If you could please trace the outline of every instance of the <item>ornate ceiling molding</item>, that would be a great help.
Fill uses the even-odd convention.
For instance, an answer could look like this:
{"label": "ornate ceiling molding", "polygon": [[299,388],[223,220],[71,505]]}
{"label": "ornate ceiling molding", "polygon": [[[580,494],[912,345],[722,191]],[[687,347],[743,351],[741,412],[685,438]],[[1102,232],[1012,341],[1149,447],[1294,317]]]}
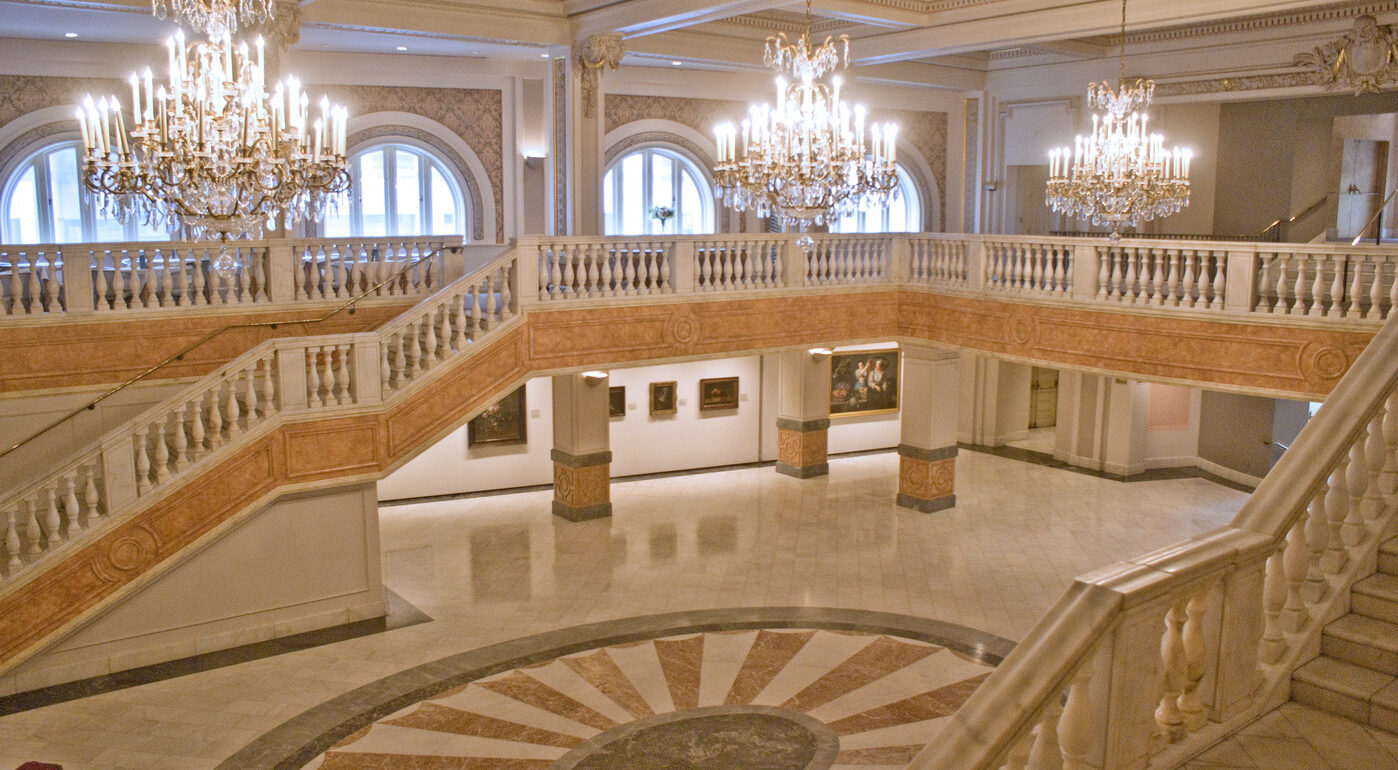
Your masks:
{"label": "ornate ceiling molding", "polygon": [[1303,72],[1283,72],[1266,74],[1229,77],[1219,77],[1163,83],[1157,81],[1154,92],[1157,97],[1165,97],[1210,94],[1312,86],[1315,82],[1311,74]]}
{"label": "ornate ceiling molding", "polygon": [[1300,11],[1266,14],[1200,24],[1191,24],[1146,31],[1131,32],[1126,35],[1127,44],[1176,40],[1208,35],[1216,35],[1349,20],[1358,15],[1375,15],[1398,11],[1398,1],[1359,3]]}
{"label": "ornate ceiling molding", "polygon": [[1356,96],[1366,91],[1378,92],[1386,85],[1398,79],[1398,34],[1391,26],[1378,24],[1374,16],[1362,15],[1354,20],[1353,29],[1337,39],[1295,57],[1294,64],[1303,68],[1312,81],[1328,90],[1353,90]]}

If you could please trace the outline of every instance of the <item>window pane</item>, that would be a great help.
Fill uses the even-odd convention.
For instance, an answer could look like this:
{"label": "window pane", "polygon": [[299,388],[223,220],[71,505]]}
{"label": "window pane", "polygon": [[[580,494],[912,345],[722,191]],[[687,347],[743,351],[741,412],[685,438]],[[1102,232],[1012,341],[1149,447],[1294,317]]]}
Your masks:
{"label": "window pane", "polygon": [[385,170],[384,166],[385,152],[381,150],[367,153],[361,157],[356,181],[359,189],[362,216],[360,224],[361,230],[360,234],[368,236],[382,236],[388,234]]}
{"label": "window pane", "polygon": [[419,159],[417,154],[402,150],[397,150],[395,160],[396,212],[396,234],[408,235],[421,234],[420,209],[422,202],[422,192],[420,188],[420,176]]}
{"label": "window pane", "polygon": [[[82,217],[78,176],[78,164],[76,148],[67,147],[50,152],[47,159],[54,241],[62,243],[83,241]],[[101,230],[104,235],[113,237],[99,237],[100,240],[124,240],[124,230],[119,224],[108,218]]]}
{"label": "window pane", "polygon": [[464,232],[463,224],[458,219],[456,199],[444,176],[438,168],[433,166],[430,171],[430,194],[429,199],[431,204],[432,220],[429,234],[438,235],[460,234]]}
{"label": "window pane", "polygon": [[899,199],[889,205],[887,219],[888,223],[887,232],[907,232],[908,208],[908,197],[900,195]]}
{"label": "window pane", "polygon": [[31,164],[21,174],[12,191],[6,216],[5,235],[9,243],[39,243],[42,239],[40,227],[35,174],[35,169]]}
{"label": "window pane", "polygon": [[323,218],[322,231],[325,237],[334,238],[348,237],[354,234],[351,229],[351,205],[348,192],[330,197],[327,201],[326,212]]}
{"label": "window pane", "polygon": [[646,204],[643,193],[644,158],[638,153],[624,158],[620,164],[621,180],[621,199],[620,203],[621,215],[621,234],[627,235],[644,234],[646,230],[645,220],[649,215],[645,212]]}
{"label": "window pane", "polygon": [[602,187],[603,195],[604,235],[614,235],[619,233],[621,227],[616,215],[617,209],[616,191],[614,184],[616,171],[610,169],[605,173]]}
{"label": "window pane", "polygon": [[681,177],[681,198],[679,215],[681,219],[679,232],[689,234],[704,232],[704,208],[698,185],[692,174],[684,170]]}
{"label": "window pane", "polygon": [[669,156],[656,152],[651,154],[652,179],[651,184],[651,200],[646,210],[648,232],[658,233],[665,232],[673,232],[674,223],[672,219],[664,223],[650,215],[650,210],[657,207],[664,207],[673,210],[676,204],[674,192],[674,171],[675,161]]}

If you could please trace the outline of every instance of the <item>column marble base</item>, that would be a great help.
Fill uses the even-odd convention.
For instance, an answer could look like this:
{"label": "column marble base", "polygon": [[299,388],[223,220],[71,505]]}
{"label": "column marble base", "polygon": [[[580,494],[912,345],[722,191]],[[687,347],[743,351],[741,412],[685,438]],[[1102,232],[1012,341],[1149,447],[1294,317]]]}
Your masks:
{"label": "column marble base", "polygon": [[896,503],[901,507],[928,513],[950,508],[955,505],[954,484],[954,472],[957,447],[952,446],[935,449],[928,449],[902,444],[899,448],[899,487]]}
{"label": "column marble base", "polygon": [[798,478],[809,478],[828,474],[827,436],[830,420],[826,418],[801,422],[780,417],[777,421],[778,435],[778,459],[776,465],[777,472]]}
{"label": "column marble base", "polygon": [[555,449],[550,453],[554,464],[554,499],[552,503],[553,514],[567,520],[575,522],[611,516],[612,506],[610,500],[610,470],[611,452],[603,452],[581,456],[573,455]]}

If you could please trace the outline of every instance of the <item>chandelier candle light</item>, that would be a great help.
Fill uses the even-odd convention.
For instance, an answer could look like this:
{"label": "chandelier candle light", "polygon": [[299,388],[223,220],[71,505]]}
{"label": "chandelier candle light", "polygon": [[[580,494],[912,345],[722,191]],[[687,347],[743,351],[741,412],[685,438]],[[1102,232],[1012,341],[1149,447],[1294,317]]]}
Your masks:
{"label": "chandelier candle light", "polygon": [[134,220],[177,232],[182,226],[193,239],[222,239],[226,246],[215,265],[222,273],[234,268],[225,243],[231,238],[259,237],[282,216],[288,226],[299,220],[319,221],[328,197],[347,191],[350,182],[345,155],[347,110],[322,97],[316,108],[293,76],[269,93],[265,86],[264,43],[259,37],[253,54],[244,42],[236,48],[226,32],[187,46],[182,31],[168,41],[169,83],[156,87],[151,69],[131,76],[130,130],[118,98],[85,99],[77,113],[85,148],[84,179],[88,188],[99,195],[104,209],[124,223]]}
{"label": "chandelier candle light", "polygon": [[1130,86],[1124,76],[1125,4],[1123,0],[1118,88],[1113,89],[1106,81],[1089,85],[1088,105],[1103,114],[1094,114],[1091,135],[1076,137],[1074,147],[1063,147],[1050,151],[1050,171],[1047,186],[1047,204],[1055,211],[1090,220],[1095,225],[1110,225],[1112,241],[1120,240],[1122,228],[1176,213],[1189,203],[1191,150],[1176,148],[1166,150],[1162,134],[1148,132],[1148,116],[1145,112],[1153,97],[1154,81],[1138,79]]}
{"label": "chandelier candle light", "polygon": [[[797,225],[803,233],[812,224],[822,224],[871,206],[885,206],[897,196],[897,178],[895,170],[897,126],[891,122],[865,127],[866,110],[860,105],[851,109],[841,97],[842,81],[838,74],[826,81],[825,75],[848,66],[848,37],[828,38],[816,49],[810,41],[810,13],[808,4],[806,29],[794,44],[782,34],[766,39],[765,64],[783,74],[776,76],[777,105],[752,105],[740,128],[730,122],[714,127],[718,158],[715,165],[716,195],[728,206]],[[802,236],[802,248],[809,248],[810,236]]]}

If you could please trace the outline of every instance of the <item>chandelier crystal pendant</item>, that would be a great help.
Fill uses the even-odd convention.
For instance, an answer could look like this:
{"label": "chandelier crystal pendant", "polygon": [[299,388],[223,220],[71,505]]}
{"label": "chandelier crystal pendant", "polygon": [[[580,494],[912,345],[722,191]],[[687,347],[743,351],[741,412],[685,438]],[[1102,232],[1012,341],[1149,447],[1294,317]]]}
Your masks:
{"label": "chandelier crystal pendant", "polygon": [[240,24],[247,25],[258,24],[274,17],[274,0],[152,0],[152,15],[162,19],[172,17],[175,22],[186,24],[197,31],[215,37],[236,32]]}
{"label": "chandelier crystal pendant", "polygon": [[235,267],[225,247],[228,239],[260,237],[281,218],[288,227],[301,220],[319,221],[329,198],[348,190],[350,182],[345,154],[347,110],[322,98],[315,113],[298,80],[292,76],[269,93],[265,87],[264,42],[257,39],[255,57],[244,42],[236,48],[226,34],[186,46],[182,30],[168,41],[170,82],[156,87],[151,69],[131,76],[130,127],[117,97],[85,98],[77,113],[84,144],[84,182],[99,198],[103,209],[123,223],[135,222],[184,232],[196,239],[217,239],[226,243],[214,267],[225,273]]}
{"label": "chandelier crystal pendant", "polygon": [[[898,182],[895,169],[897,126],[890,122],[865,129],[866,110],[860,105],[851,109],[841,97],[842,82],[840,76],[825,77],[838,69],[848,69],[848,37],[828,38],[817,48],[810,39],[810,5],[808,0],[806,26],[798,40],[791,43],[784,33],[766,39],[764,63],[780,73],[776,78],[777,105],[752,105],[740,129],[730,122],[714,127],[718,157],[714,168],[717,198],[736,210],[752,210],[760,216],[777,218],[804,231],[812,224],[823,224],[872,206],[884,206],[896,199]],[[810,236],[802,236],[802,248],[809,248]]]}
{"label": "chandelier crystal pendant", "polygon": [[1095,111],[1091,135],[1077,136],[1074,145],[1050,151],[1050,171],[1047,186],[1047,204],[1055,211],[1091,221],[1094,225],[1111,227],[1110,240],[1120,240],[1122,228],[1176,213],[1189,204],[1189,173],[1193,152],[1182,148],[1165,149],[1163,135],[1149,132],[1147,110],[1153,97],[1154,81],[1139,79],[1129,85],[1124,76],[1126,4],[1123,0],[1119,54],[1119,81],[1115,90],[1106,81],[1088,86],[1088,105]]}

